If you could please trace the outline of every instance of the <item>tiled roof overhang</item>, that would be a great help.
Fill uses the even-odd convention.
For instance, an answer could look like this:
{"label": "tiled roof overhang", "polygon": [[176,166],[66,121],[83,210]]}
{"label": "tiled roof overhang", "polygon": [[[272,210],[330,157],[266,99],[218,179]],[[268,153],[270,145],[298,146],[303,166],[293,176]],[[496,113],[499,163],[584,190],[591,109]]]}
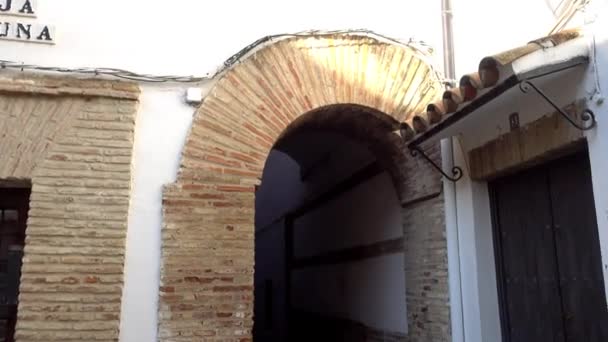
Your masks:
{"label": "tiled roof overhang", "polygon": [[525,81],[535,80],[540,83],[545,82],[555,81],[556,77],[578,67],[583,67],[588,63],[589,55],[588,45],[578,30],[570,30],[534,41],[523,47],[510,50],[494,56],[483,58],[480,63],[479,71],[461,78],[459,87],[448,90],[443,94],[442,100],[428,105],[427,112],[415,116],[410,120],[404,123],[401,134],[408,142],[410,148],[416,147],[426,142],[435,142],[461,133],[461,129],[475,120],[482,108],[499,97],[511,96],[510,101],[517,101],[517,96],[524,96],[523,92],[513,88]]}

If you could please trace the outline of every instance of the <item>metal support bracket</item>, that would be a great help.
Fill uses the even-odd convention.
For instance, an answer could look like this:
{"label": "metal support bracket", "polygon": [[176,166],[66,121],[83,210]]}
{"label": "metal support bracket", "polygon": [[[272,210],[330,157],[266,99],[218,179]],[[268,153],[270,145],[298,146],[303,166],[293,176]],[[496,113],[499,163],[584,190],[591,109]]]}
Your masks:
{"label": "metal support bracket", "polygon": [[548,103],[564,118],[573,126],[582,131],[592,130],[597,124],[596,118],[594,112],[589,109],[585,109],[580,115],[581,119],[584,124],[582,125],[576,122],[571,118],[569,114],[564,111],[559,107],[542,91],[532,83],[528,80],[523,80],[519,85],[520,90],[524,93],[528,93],[532,89],[542,97]]}
{"label": "metal support bracket", "polygon": [[410,152],[413,157],[420,155],[447,179],[453,182],[457,182],[459,180],[463,177],[463,172],[461,168],[457,166],[454,166],[451,171],[453,176],[448,175],[445,171],[430,158],[424,152],[419,146],[409,146]]}

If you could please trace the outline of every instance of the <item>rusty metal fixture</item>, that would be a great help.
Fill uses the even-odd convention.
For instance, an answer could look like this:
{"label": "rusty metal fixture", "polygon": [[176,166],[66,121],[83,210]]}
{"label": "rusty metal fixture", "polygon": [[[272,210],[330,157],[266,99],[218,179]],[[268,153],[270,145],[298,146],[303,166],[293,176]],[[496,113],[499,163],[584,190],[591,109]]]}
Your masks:
{"label": "rusty metal fixture", "polygon": [[457,182],[459,180],[463,177],[463,172],[461,168],[457,166],[454,166],[451,171],[452,172],[452,176],[449,175],[427,155],[424,152],[419,146],[410,147],[410,154],[414,157],[419,155],[423,157],[429,164],[439,172],[447,179],[453,182]]}
{"label": "rusty metal fixture", "polygon": [[523,80],[519,85],[520,90],[524,93],[528,93],[532,89],[538,94],[548,103],[564,118],[573,126],[582,131],[590,130],[596,127],[597,123],[595,115],[593,111],[589,109],[584,109],[580,116],[580,117],[584,124],[581,125],[573,120],[568,113],[567,113],[552,101],[548,96],[529,80]]}

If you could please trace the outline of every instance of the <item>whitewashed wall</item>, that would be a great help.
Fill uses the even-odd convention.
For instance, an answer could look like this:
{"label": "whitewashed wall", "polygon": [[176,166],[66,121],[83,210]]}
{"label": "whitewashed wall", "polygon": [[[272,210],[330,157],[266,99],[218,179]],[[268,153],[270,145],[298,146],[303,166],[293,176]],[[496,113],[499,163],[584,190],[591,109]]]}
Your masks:
{"label": "whitewashed wall", "polygon": [[311,211],[300,217],[294,222],[294,253],[297,258],[319,255],[337,250],[350,248],[403,237],[403,228],[399,201],[396,195],[392,181],[388,173],[385,172],[372,178],[336,199],[326,203],[321,207]]}
{"label": "whitewashed wall", "polygon": [[325,317],[335,317],[361,323],[368,327],[392,333],[407,334],[407,320],[403,253],[396,253],[338,265],[330,265],[313,268],[306,268],[293,273],[292,283],[293,303],[294,307],[305,312],[321,314]]}
{"label": "whitewashed wall", "polygon": [[[333,265],[318,266],[295,270],[293,274],[292,297],[294,307],[307,312],[323,314],[362,323],[369,327],[390,332],[407,333],[405,261],[404,252],[398,252],[377,257]],[[390,177],[387,173],[382,173],[335,199],[297,219],[294,223],[294,253],[297,258],[315,256],[330,252],[404,237],[400,204]]]}
{"label": "whitewashed wall", "polygon": [[[265,230],[256,237],[255,272],[255,287],[254,291],[255,301],[254,310],[255,338],[264,341],[286,341],[287,314],[286,295],[287,288],[285,262],[285,220],[279,220],[265,226]],[[272,299],[267,298],[267,282],[270,282]]]}
{"label": "whitewashed wall", "polygon": [[[411,37],[428,42],[437,49],[437,64],[441,64],[441,23],[440,0],[378,0],[373,2],[348,0],[317,0],[288,2],[279,0],[235,1],[230,2],[187,0],[162,1],[152,0],[38,0],[38,18],[30,21],[56,26],[56,45],[47,45],[0,41],[0,59],[52,66],[73,67],[85,66],[122,68],[144,73],[202,75],[211,72],[228,57],[256,39],[269,34],[315,29],[367,28],[392,37],[406,39]],[[127,244],[126,268],[121,333],[121,341],[156,341],[160,230],[161,185],[175,179],[180,152],[194,109],[183,104],[184,85],[144,86],[136,131],[134,185]],[[509,48],[546,33],[552,19],[543,0],[454,0],[457,69],[459,74],[475,69],[482,55]]]}
{"label": "whitewashed wall", "polygon": [[[318,133],[298,139],[308,145],[311,155],[307,158],[313,160],[323,155],[329,145],[333,151],[327,163],[320,166],[306,182],[301,181],[299,165],[282,152],[273,151],[265,168],[261,186],[256,195],[256,281],[258,303],[264,303],[263,281],[272,279],[274,291],[273,310],[273,329],[266,331],[263,324],[259,327],[261,334],[271,334],[275,339],[282,334],[280,321],[284,318],[285,270],[282,264],[284,256],[284,221],[279,219],[288,212],[301,206],[308,199],[317,197],[373,161],[371,154],[364,146],[335,135]],[[292,274],[292,303],[296,309],[360,322],[369,327],[392,332],[407,333],[405,287],[405,261],[403,252],[345,263],[294,270]],[[340,196],[297,218],[294,223],[294,253],[296,258],[315,256],[334,251],[403,237],[403,228],[400,205],[390,176],[385,172],[366,181]],[[257,307],[256,315],[264,316],[264,311]]]}
{"label": "whitewashed wall", "polygon": [[608,171],[608,104],[605,100],[608,96],[608,17],[607,12],[608,8],[604,8],[599,19],[591,28],[595,32],[594,43],[595,50],[593,66],[588,77],[596,82],[598,89],[589,102],[589,108],[595,112],[598,122],[597,128],[587,134],[596,209],[603,269],[606,298],[608,299],[608,190],[608,180],[605,175]]}

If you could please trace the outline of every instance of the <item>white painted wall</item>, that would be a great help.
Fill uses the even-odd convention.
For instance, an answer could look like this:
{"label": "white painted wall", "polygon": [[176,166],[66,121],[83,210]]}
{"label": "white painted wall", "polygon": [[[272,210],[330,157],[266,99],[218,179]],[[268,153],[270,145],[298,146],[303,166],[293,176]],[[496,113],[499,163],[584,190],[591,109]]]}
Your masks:
{"label": "white painted wall", "polygon": [[606,11],[608,8],[604,7],[596,23],[589,28],[596,34],[593,41],[594,61],[588,77],[597,81],[597,92],[590,97],[589,108],[595,112],[598,123],[597,128],[587,133],[587,137],[591,167],[600,243],[604,276],[604,282],[606,289],[606,298],[608,298],[608,185],[606,175],[608,171],[608,105],[605,101],[608,94],[608,16]]}
{"label": "white painted wall", "polygon": [[[0,42],[3,59],[63,66],[101,66],[123,68],[147,73],[182,74],[203,75],[212,71],[229,56],[260,37],[271,34],[316,29],[326,30],[352,28],[367,28],[392,37],[404,39],[414,38],[425,41],[437,49],[439,63],[441,54],[441,30],[440,1],[407,1],[379,0],[372,3],[360,0],[351,1],[341,0],[333,1],[313,0],[302,3],[288,3],[278,0],[238,1],[230,3],[189,0],[164,1],[154,0],[90,0],[85,3],[77,0],[38,0],[38,22],[53,25],[57,28],[57,44],[53,46],[12,42]],[[453,0],[458,72],[476,70],[479,57],[519,45],[527,41],[547,34],[554,20],[544,0],[514,0],[507,2],[499,0]]]}
{"label": "white painted wall", "polygon": [[181,92],[181,88],[155,87],[146,87],[142,94],[140,108],[136,123],[137,127],[134,148],[133,181],[128,224],[124,287],[121,314],[120,341],[156,341],[158,294],[160,276],[161,216],[161,193],[163,185],[175,181],[180,152],[183,147],[184,138],[191,122],[192,108],[183,104],[176,103],[175,99]]}
{"label": "white painted wall", "polygon": [[322,254],[330,251],[348,248],[403,237],[403,228],[400,207],[390,176],[385,172],[356,187],[356,188],[297,219],[294,223],[294,252],[296,257],[304,257]]}
{"label": "white painted wall", "polygon": [[[464,322],[464,341],[501,341],[501,334],[493,243],[491,214],[487,183],[472,181],[465,170],[465,175],[456,185],[456,195],[459,255],[461,277],[462,305],[462,315]],[[455,144],[454,165],[467,165],[460,144]]]}
{"label": "white painted wall", "polygon": [[412,35],[440,47],[441,35],[439,2],[427,2],[379,0],[371,4],[365,1],[334,1],[314,0],[288,3],[278,0],[236,1],[228,3],[220,1],[178,0],[169,1],[151,0],[89,0],[85,2],[77,0],[39,0],[38,22],[52,24],[57,28],[57,45],[49,46],[1,42],[2,59],[66,66],[98,66],[115,67],[148,73],[203,75],[212,71],[231,55],[262,36],[279,33],[289,33],[312,29],[339,29],[364,27],[398,38],[409,39]]}
{"label": "white painted wall", "polygon": [[[231,2],[186,0],[165,1],[151,0],[38,0],[38,19],[11,19],[56,26],[56,46],[0,41],[0,59],[52,66],[73,67],[89,66],[123,68],[143,73],[201,75],[212,72],[228,57],[256,39],[269,34],[315,29],[367,28],[392,37],[406,39],[413,37],[427,42],[437,49],[437,65],[441,64],[441,30],[440,1],[350,0],[291,2],[276,0],[236,1]],[[156,307],[158,292],[161,186],[175,179],[179,156],[194,109],[183,104],[184,85],[144,86],[136,131],[133,194],[128,231],[123,310],[121,320],[121,341],[156,341]],[[454,0],[457,69],[460,74],[476,69],[479,58],[483,55],[506,49],[545,33],[551,18],[542,0]]]}
{"label": "white painted wall", "polygon": [[[278,150],[272,150],[267,158],[262,178],[261,185],[256,193],[256,210],[255,215],[256,229],[262,229],[287,213],[301,205],[306,200],[310,200],[341,180],[345,179],[360,168],[372,162],[374,158],[369,150],[363,145],[330,132],[313,132],[303,136],[299,135],[291,139],[295,146],[295,153],[300,160],[296,161],[290,155]],[[318,163],[318,167],[313,168],[305,181],[301,179],[300,167],[299,163],[309,167]],[[331,151],[329,159],[320,163],[320,161],[327,151]]]}
{"label": "white painted wall", "polygon": [[[256,255],[257,303],[264,303],[261,282],[271,278],[276,289],[274,297],[274,326],[278,328],[283,323],[281,315],[284,296],[284,266],[279,260],[284,257],[284,221],[280,217],[303,204],[307,199],[314,198],[324,193],[356,171],[372,162],[373,158],[364,146],[334,134],[316,133],[297,137],[299,143],[305,144],[307,153],[300,156],[302,160],[315,160],[326,151],[331,151],[331,157],[305,181],[300,180],[300,168],[297,162],[284,153],[272,151],[265,168],[261,186],[256,195]],[[375,328],[403,333],[407,332],[405,292],[405,269],[403,252],[390,255],[332,266],[306,268],[293,272],[292,289],[292,298],[294,306],[299,309],[354,320]],[[297,257],[313,256],[336,250],[403,237],[400,205],[390,177],[387,173],[382,173],[318,208],[297,218],[294,223],[294,252]],[[266,333],[276,338],[284,333],[278,329]],[[256,315],[264,317],[264,311],[256,307]]]}
{"label": "white painted wall", "polygon": [[362,323],[369,327],[390,332],[407,333],[407,322],[404,268],[404,260],[403,253],[396,253],[345,264],[298,270],[293,275],[292,289],[293,293],[292,300],[295,307],[301,310],[350,320]]}
{"label": "white painted wall", "polygon": [[[266,226],[264,231],[260,232],[256,239],[255,270],[254,274],[255,280],[255,287],[254,291],[255,301],[254,311],[255,337],[263,341],[285,341],[287,330],[286,290],[287,292],[285,265],[286,260],[285,249],[285,220],[279,220]],[[266,313],[268,309],[266,306],[267,300],[265,287],[268,280],[272,285],[272,303],[271,314]]]}
{"label": "white painted wall", "polygon": [[276,150],[272,150],[269,155],[263,173],[262,182],[256,193],[256,199],[255,224],[256,230],[265,229],[283,216],[287,212],[297,207],[306,197],[306,188],[300,178],[300,168],[297,162],[284,153]]}
{"label": "white painted wall", "polygon": [[[407,333],[405,261],[404,252],[399,252],[374,258],[327,266],[311,267],[294,271],[293,275],[292,296],[294,307],[309,312],[318,313],[359,322],[369,327],[392,332]],[[294,253],[297,258],[314,256],[334,251],[403,237],[403,225],[401,217],[401,208],[390,177],[387,173],[382,173],[323,206],[300,217],[294,223]]]}

